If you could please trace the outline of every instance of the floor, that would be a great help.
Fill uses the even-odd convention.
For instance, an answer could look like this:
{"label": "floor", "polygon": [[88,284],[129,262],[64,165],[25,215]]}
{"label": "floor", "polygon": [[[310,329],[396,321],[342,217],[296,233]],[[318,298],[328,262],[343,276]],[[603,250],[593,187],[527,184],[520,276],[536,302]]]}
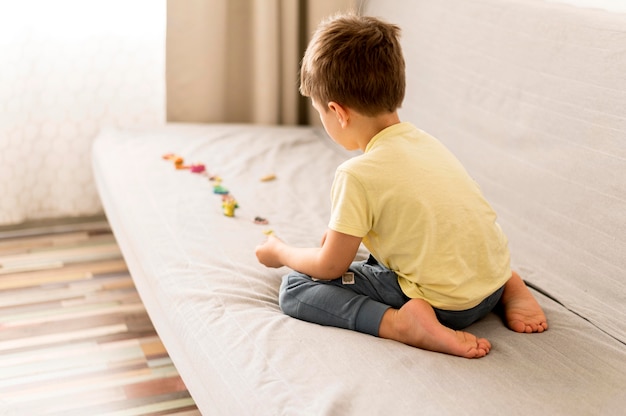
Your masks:
{"label": "floor", "polygon": [[197,408],[159,338],[143,306],[106,220],[101,217],[37,223],[24,227],[0,227],[0,416],[23,415],[199,415]]}

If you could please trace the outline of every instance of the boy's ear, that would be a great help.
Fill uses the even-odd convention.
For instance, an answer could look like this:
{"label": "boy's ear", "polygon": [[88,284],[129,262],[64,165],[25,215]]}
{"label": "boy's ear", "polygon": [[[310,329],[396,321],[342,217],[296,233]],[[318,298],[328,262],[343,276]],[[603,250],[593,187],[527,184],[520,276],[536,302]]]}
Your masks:
{"label": "boy's ear", "polygon": [[328,103],[328,109],[334,113],[336,117],[342,128],[345,128],[350,118],[349,110],[345,107],[336,102],[332,101]]}

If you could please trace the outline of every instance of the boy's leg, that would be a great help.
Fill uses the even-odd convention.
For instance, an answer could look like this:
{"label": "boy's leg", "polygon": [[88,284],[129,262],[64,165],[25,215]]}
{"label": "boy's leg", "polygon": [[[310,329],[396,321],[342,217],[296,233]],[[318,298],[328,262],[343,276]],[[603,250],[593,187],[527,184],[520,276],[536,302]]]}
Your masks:
{"label": "boy's leg", "polygon": [[461,311],[453,311],[434,308],[438,320],[444,325],[452,329],[463,329],[483,318],[497,306],[504,290],[504,286],[503,286],[491,295],[484,299],[480,304],[473,308]]}
{"label": "boy's leg", "polygon": [[320,324],[355,330],[384,338],[396,340],[415,347],[470,358],[478,358],[486,355],[491,347],[489,341],[466,332],[455,331],[442,325],[437,319],[433,308],[425,301],[418,299],[408,300],[399,287],[396,274],[384,268],[371,259],[367,262],[353,263],[351,269],[355,274],[354,284],[345,286],[340,279],[329,281],[314,281],[308,276],[294,271],[283,278],[279,299],[281,308],[286,314],[299,319]]}
{"label": "boy's leg", "polygon": [[501,303],[504,310],[504,317],[509,328],[515,332],[526,333],[542,332],[548,329],[548,325],[546,317],[542,309],[526,286],[524,282],[517,273],[513,271],[512,276],[507,282],[504,287],[504,291],[501,298]]}
{"label": "boy's leg", "polygon": [[284,277],[281,287],[279,301],[281,309],[288,315],[303,320],[320,324],[355,330],[377,336],[382,317],[386,310],[393,306],[399,309],[408,299],[402,292],[397,282],[397,275],[379,264],[371,257],[367,262],[354,262],[348,271],[355,274],[353,280],[341,278],[329,281],[318,281],[298,272],[293,272]]}

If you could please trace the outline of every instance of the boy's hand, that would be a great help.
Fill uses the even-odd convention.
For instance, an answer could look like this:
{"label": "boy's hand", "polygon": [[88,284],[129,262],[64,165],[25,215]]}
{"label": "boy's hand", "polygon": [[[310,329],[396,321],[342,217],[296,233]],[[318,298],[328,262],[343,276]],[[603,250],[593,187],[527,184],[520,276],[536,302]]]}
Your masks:
{"label": "boy's hand", "polygon": [[256,247],[255,252],[258,261],[267,267],[278,268],[284,266],[278,259],[278,252],[280,248],[284,243],[279,239],[273,235],[269,235],[265,243],[261,244]]}

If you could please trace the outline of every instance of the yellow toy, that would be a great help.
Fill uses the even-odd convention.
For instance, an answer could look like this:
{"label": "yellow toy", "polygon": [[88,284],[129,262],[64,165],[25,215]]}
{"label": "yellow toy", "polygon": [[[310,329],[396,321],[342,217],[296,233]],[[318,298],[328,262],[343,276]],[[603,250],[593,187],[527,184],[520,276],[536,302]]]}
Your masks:
{"label": "yellow toy", "polygon": [[222,200],[222,205],[223,211],[225,216],[232,217],[236,216],[235,215],[235,209],[239,207],[236,201],[232,196],[228,195],[223,195]]}

